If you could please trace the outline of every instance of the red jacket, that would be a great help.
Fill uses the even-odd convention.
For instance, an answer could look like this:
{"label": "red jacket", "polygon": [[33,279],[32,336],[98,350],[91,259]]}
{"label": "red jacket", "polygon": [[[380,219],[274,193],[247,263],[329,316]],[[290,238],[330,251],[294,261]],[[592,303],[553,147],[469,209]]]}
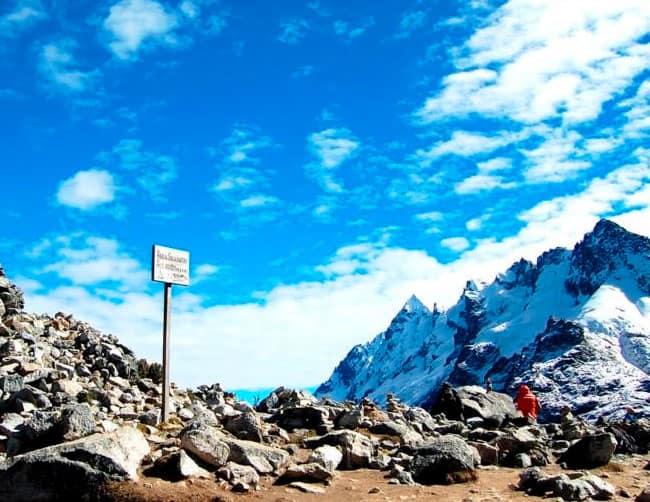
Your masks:
{"label": "red jacket", "polygon": [[514,400],[517,409],[522,413],[524,417],[536,419],[540,408],[539,399],[532,393],[527,385],[521,385],[517,396]]}

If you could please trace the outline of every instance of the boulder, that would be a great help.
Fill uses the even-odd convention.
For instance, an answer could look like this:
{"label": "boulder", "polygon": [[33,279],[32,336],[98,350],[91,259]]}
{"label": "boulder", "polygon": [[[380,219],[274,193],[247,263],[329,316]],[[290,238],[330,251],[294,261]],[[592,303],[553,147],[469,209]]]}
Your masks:
{"label": "boulder", "polygon": [[34,502],[56,500],[96,500],[97,490],[107,480],[137,480],[137,469],[145,455],[149,453],[149,447],[144,435],[134,428],[125,426],[112,433],[95,434],[70,442],[33,451],[13,458],[9,464],[0,470],[0,500],[13,502],[26,501]]}
{"label": "boulder", "polygon": [[476,468],[481,462],[477,452],[462,439],[456,436],[449,435],[432,439],[425,444],[413,449],[413,457],[408,468],[416,482],[423,484],[447,484],[472,480],[476,479]]}
{"label": "boulder", "polygon": [[368,429],[374,434],[398,437],[401,444],[415,445],[423,440],[422,436],[407,425],[391,421],[388,421],[375,424]]}
{"label": "boulder", "polygon": [[182,431],[180,436],[181,442],[181,447],[203,462],[214,467],[220,467],[226,464],[228,460],[230,452],[230,448],[222,439],[220,434],[214,429],[208,426],[187,427]]}
{"label": "boulder", "polygon": [[87,436],[96,432],[96,427],[92,411],[89,405],[85,403],[75,404],[66,406],[62,411],[61,416],[61,432],[64,440],[68,441]]}
{"label": "boulder", "polygon": [[228,461],[234,462],[239,464],[252,466],[259,474],[276,474],[289,463],[290,456],[287,451],[277,448],[250,441],[232,439],[224,436],[222,439],[227,445],[229,449]]}
{"label": "boulder", "polygon": [[336,470],[340,464],[343,458],[343,455],[339,449],[333,446],[328,445],[324,445],[315,449],[310,455],[308,461],[321,464],[324,468],[330,471]]}
{"label": "boulder", "polygon": [[240,465],[233,462],[229,462],[217,471],[217,475],[221,478],[229,482],[233,487],[233,489],[238,488],[234,491],[248,491],[251,489],[257,489],[260,479],[259,475],[253,467],[246,465]]}
{"label": "boulder", "polygon": [[206,470],[198,466],[194,460],[182,449],[163,456],[156,460],[155,464],[147,471],[147,475],[152,475],[170,481],[174,482],[193,477],[206,478],[210,478],[211,474]]}
{"label": "boulder", "polygon": [[251,411],[247,411],[238,415],[230,417],[225,421],[225,429],[234,434],[237,438],[262,443],[263,439],[263,433],[259,419],[255,413]]}
{"label": "boulder", "polygon": [[279,426],[288,431],[292,431],[296,429],[311,429],[319,431],[321,433],[326,432],[328,428],[332,426],[332,422],[329,418],[329,414],[327,409],[323,407],[309,406],[299,406],[301,407],[283,408],[273,416],[272,421],[276,422]]}
{"label": "boulder", "polygon": [[613,498],[615,494],[615,489],[612,485],[595,475],[579,475],[575,477],[570,477],[565,474],[553,476],[547,476],[540,468],[534,467],[521,472],[517,489],[525,491],[530,495],[543,496],[555,496],[568,501],[581,501],[590,499],[601,500],[608,500]]}
{"label": "boulder", "polygon": [[473,417],[480,417],[483,421],[483,425],[487,428],[498,428],[508,420],[513,419],[519,416],[511,397],[507,394],[492,391],[488,392],[483,388],[478,386],[464,386],[456,388],[456,391],[462,406],[462,413],[465,419]]}
{"label": "boulder", "polygon": [[616,450],[617,442],[613,434],[605,432],[606,433],[592,434],[582,438],[572,445],[562,454],[558,460],[559,463],[565,464],[567,468],[574,469],[587,469],[607,464]]}
{"label": "boulder", "polygon": [[371,439],[357,432],[345,430],[331,432],[321,437],[308,438],[304,442],[306,447],[313,448],[324,445],[339,446],[343,456],[340,466],[341,469],[355,469],[368,467],[372,459],[375,452],[375,445]]}
{"label": "boulder", "polygon": [[335,474],[334,471],[329,470],[320,464],[315,462],[297,465],[293,464],[289,465],[283,474],[277,481],[278,484],[287,484],[296,481],[300,481],[312,483],[317,482],[329,483],[333,478]]}

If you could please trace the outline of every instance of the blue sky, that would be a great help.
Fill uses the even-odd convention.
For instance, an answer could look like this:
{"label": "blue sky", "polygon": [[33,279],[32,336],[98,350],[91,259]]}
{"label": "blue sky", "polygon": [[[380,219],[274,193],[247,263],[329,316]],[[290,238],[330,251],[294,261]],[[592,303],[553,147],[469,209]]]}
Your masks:
{"label": "blue sky", "polygon": [[353,345],[369,340],[382,329],[413,292],[429,305],[452,306],[468,278],[489,280],[521,256],[532,259],[547,248],[572,245],[602,217],[610,217],[636,232],[650,234],[650,148],[650,4],[645,0],[563,2],[559,0],[366,2],[259,2],[126,0],[105,2],[15,0],[0,5],[0,168],[2,183],[0,262],[25,291],[30,312],[67,311],[115,335],[145,358],[160,359],[162,286],[148,280],[152,243],[191,251],[192,286],[174,289],[171,377],[184,386],[219,381],[227,387],[305,386],[320,383]]}

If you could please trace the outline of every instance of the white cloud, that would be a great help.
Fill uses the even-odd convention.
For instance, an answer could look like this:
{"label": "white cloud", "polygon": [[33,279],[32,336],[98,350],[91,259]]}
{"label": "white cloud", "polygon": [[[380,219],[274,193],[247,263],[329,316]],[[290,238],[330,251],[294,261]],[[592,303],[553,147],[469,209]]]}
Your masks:
{"label": "white cloud", "polygon": [[483,162],[478,163],[477,166],[480,172],[485,173],[490,173],[498,171],[506,171],[512,169],[512,159],[504,157],[496,157]]}
{"label": "white cloud", "polygon": [[444,216],[443,213],[436,211],[429,211],[431,212],[421,213],[415,215],[415,219],[420,221],[431,222],[436,222],[444,220]]}
{"label": "white cloud", "polygon": [[327,191],[335,192],[339,192],[343,191],[343,187],[332,178],[332,171],[336,170],[342,164],[354,156],[357,152],[360,146],[360,142],[352,135],[348,129],[342,128],[331,128],[312,134],[308,137],[308,148],[317,159],[318,161],[316,172],[320,182]]}
{"label": "white cloud", "polygon": [[62,182],[59,186],[57,194],[57,200],[60,204],[82,210],[90,210],[114,200],[116,187],[114,179],[109,171],[92,169],[90,170],[80,171],[70,178]]}
{"label": "white cloud", "polygon": [[498,188],[501,189],[510,189],[514,188],[518,185],[513,182],[507,182],[500,176],[485,174],[478,174],[469,177],[458,183],[454,187],[455,192],[458,194],[474,194],[486,191],[491,191]]}
{"label": "white cloud", "polygon": [[117,145],[109,152],[104,152],[98,156],[103,161],[115,165],[129,176],[135,176],[135,181],[154,201],[161,202],[166,201],[165,192],[168,185],[178,177],[178,167],[176,159],[170,156],[145,150],[141,140],[125,138],[119,141]]}
{"label": "white cloud", "polygon": [[279,201],[278,197],[260,194],[256,194],[248,197],[240,201],[240,206],[243,208],[255,208],[277,204]]}
{"label": "white cloud", "polygon": [[592,166],[591,162],[577,157],[581,153],[576,143],[583,137],[578,133],[560,128],[548,132],[545,140],[538,146],[531,150],[521,150],[528,160],[528,166],[524,171],[524,176],[529,183],[563,182],[574,177],[581,171],[588,169]]}
{"label": "white cloud", "polygon": [[356,38],[364,34],[367,29],[371,27],[375,24],[374,18],[370,17],[364,21],[361,25],[357,26],[352,26],[348,21],[338,20],[334,21],[333,26],[334,30],[337,35],[345,37],[349,39]]}
{"label": "white cloud", "polygon": [[164,5],[154,0],[122,0],[110,7],[109,14],[103,24],[104,28],[112,37],[109,47],[116,57],[123,60],[134,59],[141,48],[150,45],[175,45],[177,40],[173,33],[174,29],[179,25],[176,15],[167,11]]}
{"label": "white cloud", "polygon": [[467,249],[470,245],[469,241],[463,237],[449,237],[451,238],[446,238],[440,241],[440,245],[453,251],[457,252],[461,252]]}
{"label": "white cloud", "polygon": [[427,150],[418,150],[414,157],[424,166],[429,166],[436,159],[445,155],[455,155],[465,157],[488,153],[508,145],[525,137],[525,134],[518,133],[501,132],[495,135],[488,135],[467,131],[454,131],[450,140],[437,143]]}
{"label": "white cloud", "polygon": [[99,70],[89,71],[85,71],[78,69],[77,63],[71,51],[76,48],[76,44],[70,39],[66,39],[44,45],[41,50],[39,60],[39,70],[53,88],[66,92],[82,92],[90,90],[99,75]]}
{"label": "white cloud", "polygon": [[211,280],[221,272],[222,268],[216,265],[205,263],[195,267],[191,276],[191,284],[194,285],[210,280]]}
{"label": "white cloud", "polygon": [[42,3],[38,0],[16,0],[12,9],[8,12],[0,17],[0,37],[14,36],[20,31],[33,24],[48,17],[43,8]]}
{"label": "white cloud", "polygon": [[59,236],[44,243],[40,250],[41,254],[47,250],[54,253],[51,263],[43,267],[43,272],[54,272],[60,278],[70,282],[74,286],[98,287],[107,282],[115,283],[118,290],[124,291],[148,278],[148,273],[136,260],[120,249],[120,245],[116,240],[95,236],[77,234]]}
{"label": "white cloud", "polygon": [[483,216],[471,219],[466,222],[465,226],[468,231],[476,231],[481,229],[484,223],[488,218],[489,220],[489,216],[485,215]]}
{"label": "white cloud", "polygon": [[649,65],[650,54],[639,40],[650,31],[650,4],[644,0],[624,0],[620,2],[600,2],[596,5],[588,0],[565,1],[510,0],[501,6],[488,20],[485,26],[477,30],[467,42],[461,55],[456,61],[459,71],[446,77],[440,92],[430,97],[415,114],[426,123],[450,116],[466,116],[474,114],[508,118],[525,123],[533,123],[560,116],[566,124],[580,123],[598,118],[604,103],[628,87]]}
{"label": "white cloud", "polygon": [[426,19],[426,12],[419,10],[407,11],[401,15],[398,31],[395,38],[407,38],[415,31],[423,26]]}
{"label": "white cloud", "polygon": [[309,24],[306,20],[299,18],[295,18],[281,23],[281,32],[277,39],[282,42],[291,45],[296,45],[304,38],[309,28]]}

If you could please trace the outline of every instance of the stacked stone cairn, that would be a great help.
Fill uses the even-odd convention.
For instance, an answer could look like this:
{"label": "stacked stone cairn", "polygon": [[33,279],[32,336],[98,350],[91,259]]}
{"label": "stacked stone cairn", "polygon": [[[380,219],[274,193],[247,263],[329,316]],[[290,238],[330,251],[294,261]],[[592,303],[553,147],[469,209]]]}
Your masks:
{"label": "stacked stone cairn", "polygon": [[[608,463],[613,456],[647,452],[650,444],[650,421],[588,424],[566,412],[559,423],[529,424],[518,418],[509,396],[472,386],[456,388],[462,410],[438,410],[434,416],[422,408],[408,406],[389,394],[384,408],[367,399],[360,403],[319,400],[307,392],[280,387],[253,406],[224,391],[216,384],[186,391],[172,386],[172,419],[160,424],[161,386],[150,379],[138,377],[136,356],[113,336],[106,335],[70,315],[58,313],[53,316],[26,314],[22,292],[10,282],[0,267],[0,501],[63,500],[94,500],[108,481],[133,481],[149,476],[175,481],[196,477],[211,479],[240,493],[259,489],[262,478],[304,491],[322,493],[342,470],[381,469],[389,484],[425,484],[466,482],[476,479],[481,470],[505,466],[522,468],[517,488],[533,495],[553,495],[567,500],[608,499],[615,497],[615,487],[585,470]],[[553,462],[561,463],[568,473],[547,477],[541,468]],[[457,416],[461,411],[464,420],[449,420],[446,416]]]}

